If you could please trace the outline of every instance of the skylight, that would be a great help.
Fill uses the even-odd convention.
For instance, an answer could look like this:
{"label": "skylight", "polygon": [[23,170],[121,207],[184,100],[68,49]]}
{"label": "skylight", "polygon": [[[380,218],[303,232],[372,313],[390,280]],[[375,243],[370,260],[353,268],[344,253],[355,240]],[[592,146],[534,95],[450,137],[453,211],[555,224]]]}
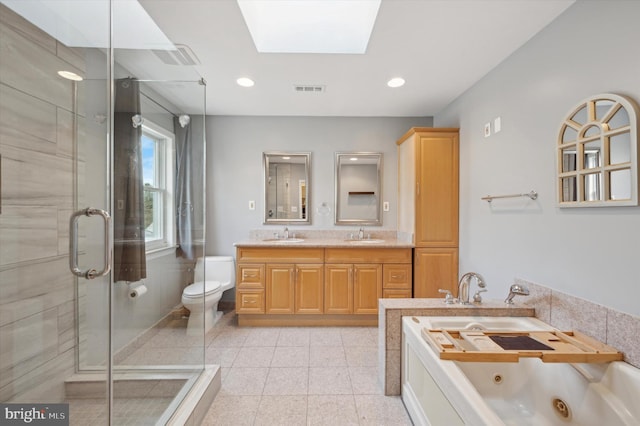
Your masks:
{"label": "skylight", "polygon": [[258,52],[265,53],[323,53],[346,54],[365,54],[381,1],[380,0],[237,0],[240,9]]}
{"label": "skylight", "polygon": [[[1,0],[4,4],[47,33],[67,46],[76,47],[104,48],[109,46],[109,3],[104,1],[52,0]],[[139,49],[156,49],[175,50],[174,45],[159,28],[138,1],[116,1],[113,5],[113,18],[112,27],[114,48]]]}

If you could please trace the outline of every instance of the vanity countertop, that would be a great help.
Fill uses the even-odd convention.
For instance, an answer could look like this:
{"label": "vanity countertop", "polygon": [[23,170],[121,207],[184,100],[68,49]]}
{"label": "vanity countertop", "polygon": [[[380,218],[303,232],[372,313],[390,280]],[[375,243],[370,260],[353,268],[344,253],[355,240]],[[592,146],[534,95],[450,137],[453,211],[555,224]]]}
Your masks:
{"label": "vanity countertop", "polygon": [[290,248],[294,247],[307,248],[329,248],[333,247],[348,248],[414,248],[413,244],[396,239],[377,239],[373,238],[370,240],[352,240],[332,238],[291,238],[293,241],[270,239],[258,240],[260,239],[250,239],[234,243],[235,247],[285,247]]}
{"label": "vanity countertop", "polygon": [[[282,229],[274,230],[258,230],[250,231],[248,239],[235,243],[235,247],[266,247],[270,248],[281,247],[291,248],[295,247],[308,248],[413,248],[411,235],[388,230],[377,230],[369,228],[364,228],[365,236],[363,240],[352,239],[352,235],[357,237],[358,229],[348,229],[341,230],[315,230],[289,229],[289,240],[282,239]],[[280,238],[276,239],[276,233]]]}

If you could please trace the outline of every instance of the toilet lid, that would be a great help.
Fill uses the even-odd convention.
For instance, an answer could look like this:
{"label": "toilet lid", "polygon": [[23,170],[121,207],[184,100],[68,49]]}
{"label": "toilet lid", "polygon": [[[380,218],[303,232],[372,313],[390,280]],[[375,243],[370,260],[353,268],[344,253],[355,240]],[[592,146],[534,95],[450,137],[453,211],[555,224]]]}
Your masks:
{"label": "toilet lid", "polygon": [[204,294],[207,295],[215,292],[220,289],[221,283],[218,281],[200,281],[189,285],[183,290],[183,295],[189,297],[199,297],[203,295],[203,288],[204,290]]}

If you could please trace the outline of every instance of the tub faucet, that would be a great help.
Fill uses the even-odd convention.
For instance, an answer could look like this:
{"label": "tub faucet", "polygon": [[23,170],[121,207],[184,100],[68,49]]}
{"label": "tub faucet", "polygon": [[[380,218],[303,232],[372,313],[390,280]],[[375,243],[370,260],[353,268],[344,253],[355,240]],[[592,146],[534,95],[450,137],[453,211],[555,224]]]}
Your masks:
{"label": "tub faucet", "polygon": [[364,238],[364,229],[362,226],[359,230],[358,235],[358,240],[363,240]]}
{"label": "tub faucet", "polygon": [[517,295],[527,296],[530,294],[529,290],[526,286],[519,284],[512,284],[510,288],[509,293],[507,297],[504,302],[507,304],[513,304],[513,298]]}
{"label": "tub faucet", "polygon": [[289,237],[289,232],[288,227],[285,227],[283,234],[283,238],[286,239],[290,238]]}
{"label": "tub faucet", "polygon": [[470,291],[470,282],[471,278],[476,278],[476,281],[479,288],[486,288],[486,283],[484,279],[480,274],[473,272],[469,272],[464,274],[461,278],[459,282],[458,293],[458,300],[460,304],[464,304],[466,305],[470,304],[469,297]]}

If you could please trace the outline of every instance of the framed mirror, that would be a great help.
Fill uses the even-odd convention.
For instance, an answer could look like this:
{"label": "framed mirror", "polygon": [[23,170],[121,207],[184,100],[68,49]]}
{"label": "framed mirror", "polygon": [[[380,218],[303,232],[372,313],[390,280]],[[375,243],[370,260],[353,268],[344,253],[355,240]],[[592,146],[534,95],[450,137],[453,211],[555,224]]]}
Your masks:
{"label": "framed mirror", "polygon": [[359,152],[336,152],[335,157],[335,225],[382,225],[381,214],[381,191],[382,157],[382,153]]}
{"label": "framed mirror", "polygon": [[637,168],[638,154],[637,140],[638,128],[638,106],[630,99],[614,94],[602,94],[587,98],[570,111],[562,122],[557,141],[557,170],[558,202],[560,207],[637,206],[639,181]]}
{"label": "framed mirror", "polygon": [[310,224],[310,181],[310,152],[263,152],[264,183],[264,224]]}

